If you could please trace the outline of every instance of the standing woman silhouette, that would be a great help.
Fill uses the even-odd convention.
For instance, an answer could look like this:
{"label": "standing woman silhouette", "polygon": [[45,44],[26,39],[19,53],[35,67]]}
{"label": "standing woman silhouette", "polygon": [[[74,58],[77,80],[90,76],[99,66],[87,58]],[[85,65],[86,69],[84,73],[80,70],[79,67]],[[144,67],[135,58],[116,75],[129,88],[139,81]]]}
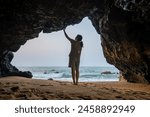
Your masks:
{"label": "standing woman silhouette", "polygon": [[82,36],[81,35],[77,35],[75,38],[75,40],[70,38],[67,34],[65,30],[65,29],[63,30],[66,38],[70,41],[71,45],[71,50],[69,56],[69,66],[67,67],[71,67],[72,77],[74,85],[78,85],[79,75],[79,70],[80,58],[83,45],[82,38]]}

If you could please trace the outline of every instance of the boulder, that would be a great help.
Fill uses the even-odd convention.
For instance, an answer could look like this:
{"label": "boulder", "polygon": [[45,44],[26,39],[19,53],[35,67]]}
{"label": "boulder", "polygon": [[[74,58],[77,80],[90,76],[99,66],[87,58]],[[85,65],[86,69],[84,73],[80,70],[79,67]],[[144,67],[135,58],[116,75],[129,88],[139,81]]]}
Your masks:
{"label": "boulder", "polygon": [[101,72],[101,74],[112,74],[112,72],[110,71],[105,71]]}
{"label": "boulder", "polygon": [[7,53],[6,51],[0,61],[0,69],[1,67],[0,71],[0,75],[1,77],[12,76],[20,76],[30,78],[32,78],[32,73],[29,71],[23,71],[25,72],[20,71],[14,66],[11,64],[11,62],[14,56],[12,52],[11,51],[7,51]]}

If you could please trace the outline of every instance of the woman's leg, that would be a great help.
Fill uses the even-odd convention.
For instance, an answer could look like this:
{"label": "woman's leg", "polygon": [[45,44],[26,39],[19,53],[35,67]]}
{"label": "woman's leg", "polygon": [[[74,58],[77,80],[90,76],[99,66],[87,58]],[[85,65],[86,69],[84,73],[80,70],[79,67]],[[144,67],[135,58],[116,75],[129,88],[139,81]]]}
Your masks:
{"label": "woman's leg", "polygon": [[78,64],[74,67],[77,67],[75,68],[76,74],[76,85],[78,85],[79,75],[79,65]]}
{"label": "woman's leg", "polygon": [[76,80],[75,76],[76,77],[75,73],[76,75],[75,71],[76,73],[75,68],[75,64],[72,64],[71,68],[72,72],[72,75],[73,83],[76,84],[75,78]]}

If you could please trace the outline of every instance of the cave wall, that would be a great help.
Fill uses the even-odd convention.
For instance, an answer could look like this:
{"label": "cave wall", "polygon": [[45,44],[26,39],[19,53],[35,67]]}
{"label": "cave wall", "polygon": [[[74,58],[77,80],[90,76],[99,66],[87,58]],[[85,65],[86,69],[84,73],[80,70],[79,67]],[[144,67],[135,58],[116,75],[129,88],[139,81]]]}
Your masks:
{"label": "cave wall", "polygon": [[11,61],[4,62],[9,55],[11,51],[15,52],[19,49],[21,45],[25,44],[27,40],[37,37],[40,32],[49,33],[53,31],[62,30],[64,27],[78,23],[86,16],[88,16],[96,30],[101,36],[103,51],[107,61],[115,66],[119,69],[126,80],[130,82],[141,82],[146,83],[150,82],[149,74],[150,74],[149,68],[150,64],[150,50],[149,46],[150,28],[150,2],[147,0],[75,0],[77,1],[70,0],[40,0],[0,0],[0,12],[1,10],[0,19],[0,68],[0,76],[6,76],[10,74],[9,72],[12,72],[15,67],[10,64]]}
{"label": "cave wall", "polygon": [[100,20],[99,25],[100,30],[102,39],[102,45],[105,57],[109,63],[114,65],[119,69],[126,80],[130,82],[139,82],[146,83],[150,82],[150,73],[149,69],[150,61],[150,52],[149,54],[150,49],[149,45],[150,43],[149,39],[150,35],[150,13],[149,15],[150,7],[150,2],[142,0],[135,0],[127,1],[121,0],[117,0],[113,3],[109,2],[109,4],[106,10],[106,12],[102,19]]}

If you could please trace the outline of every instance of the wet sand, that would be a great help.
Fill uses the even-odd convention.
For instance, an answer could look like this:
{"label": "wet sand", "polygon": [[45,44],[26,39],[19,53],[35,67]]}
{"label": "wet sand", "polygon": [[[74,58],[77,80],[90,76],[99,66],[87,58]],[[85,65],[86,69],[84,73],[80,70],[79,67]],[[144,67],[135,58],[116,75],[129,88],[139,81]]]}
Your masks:
{"label": "wet sand", "polygon": [[0,99],[3,100],[48,100],[98,100],[145,100],[150,99],[150,85],[146,84],[142,84],[138,83],[138,84],[133,83],[121,82],[83,82],[78,84],[80,85],[74,85],[70,82],[61,81],[49,80],[30,79],[22,77],[12,76],[14,77],[10,77],[0,78]]}

